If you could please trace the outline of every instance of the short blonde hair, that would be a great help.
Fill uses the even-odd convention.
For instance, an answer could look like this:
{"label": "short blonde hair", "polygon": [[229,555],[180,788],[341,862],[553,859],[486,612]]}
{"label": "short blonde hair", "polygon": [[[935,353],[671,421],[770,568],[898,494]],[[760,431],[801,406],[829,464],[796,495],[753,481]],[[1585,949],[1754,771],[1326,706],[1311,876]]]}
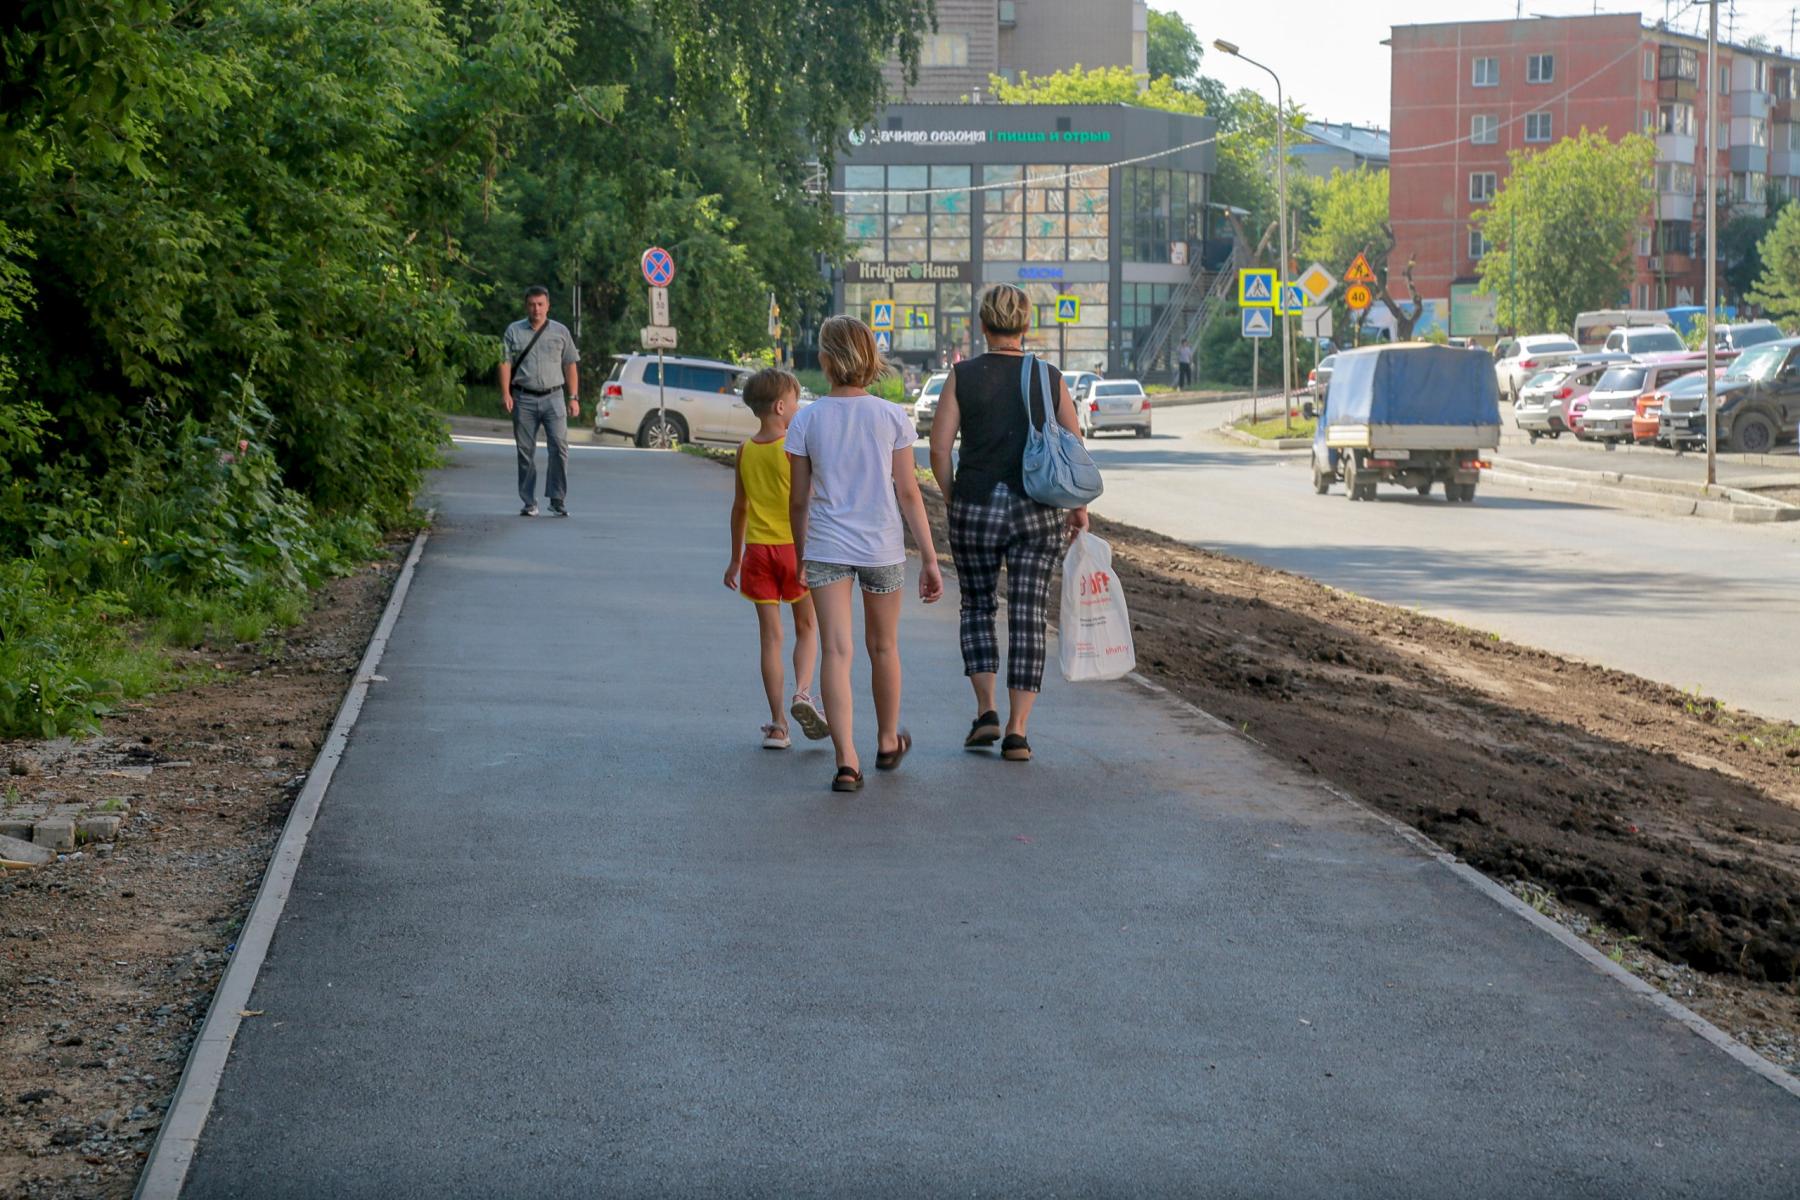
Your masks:
{"label": "short blonde hair", "polygon": [[868,326],[854,317],[840,315],[827,318],[821,326],[818,338],[818,351],[821,367],[833,387],[869,387],[889,369]]}
{"label": "short blonde hair", "polygon": [[1006,336],[1022,334],[1029,329],[1032,315],[1032,304],[1026,293],[1015,284],[1001,283],[989,288],[982,297],[979,313],[980,323],[986,331]]}

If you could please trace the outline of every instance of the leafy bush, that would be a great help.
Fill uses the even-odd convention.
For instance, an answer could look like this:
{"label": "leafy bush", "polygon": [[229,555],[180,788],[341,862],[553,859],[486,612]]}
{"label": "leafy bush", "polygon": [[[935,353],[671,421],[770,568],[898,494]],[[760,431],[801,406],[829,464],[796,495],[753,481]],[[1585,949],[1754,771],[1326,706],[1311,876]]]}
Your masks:
{"label": "leafy bush", "polygon": [[0,561],[0,733],[48,737],[90,731],[119,699],[142,693],[156,684],[161,673],[153,656],[131,649],[118,635],[116,625],[126,611],[119,597],[105,592],[72,598],[52,588],[44,572],[29,561]]}

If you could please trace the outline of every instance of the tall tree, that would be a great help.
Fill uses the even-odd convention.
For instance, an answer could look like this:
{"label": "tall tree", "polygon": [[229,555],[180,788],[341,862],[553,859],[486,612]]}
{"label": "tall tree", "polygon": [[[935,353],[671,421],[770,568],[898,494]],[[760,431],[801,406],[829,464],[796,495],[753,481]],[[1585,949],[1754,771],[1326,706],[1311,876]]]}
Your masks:
{"label": "tall tree", "polygon": [[1149,9],[1147,23],[1146,66],[1151,79],[1166,77],[1179,86],[1195,86],[1199,81],[1203,49],[1198,35],[1179,14]]}
{"label": "tall tree", "polygon": [[1510,157],[1511,171],[1488,208],[1476,211],[1473,220],[1490,247],[1479,262],[1480,291],[1497,297],[1499,324],[1523,332],[1571,328],[1578,312],[1614,306],[1631,281],[1633,244],[1652,203],[1644,184],[1654,160],[1654,143],[1642,135],[1632,134],[1617,142],[1585,128],[1542,151],[1515,151]]}
{"label": "tall tree", "polygon": [[1750,296],[1751,300],[1764,307],[1768,316],[1780,323],[1790,326],[1800,319],[1800,204],[1790,203],[1783,207],[1772,228],[1760,244],[1759,251],[1762,273]]}

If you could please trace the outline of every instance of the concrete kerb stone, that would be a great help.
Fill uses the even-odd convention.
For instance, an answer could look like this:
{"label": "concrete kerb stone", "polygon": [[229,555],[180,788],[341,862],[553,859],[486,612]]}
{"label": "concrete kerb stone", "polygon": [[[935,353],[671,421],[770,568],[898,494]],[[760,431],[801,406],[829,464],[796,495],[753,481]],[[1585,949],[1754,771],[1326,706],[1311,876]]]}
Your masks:
{"label": "concrete kerb stone", "polygon": [[1220,427],[1219,432],[1234,441],[1264,449],[1276,451],[1293,451],[1310,449],[1313,439],[1305,437],[1268,439],[1258,437],[1228,424]]}
{"label": "concrete kerb stone", "polygon": [[0,834],[0,865],[7,867],[24,867],[45,865],[55,860],[56,851],[47,846],[6,834]]}
{"label": "concrete kerb stone", "polygon": [[417,535],[334,721],[277,842],[233,954],[218,985],[134,1194],[135,1200],[178,1200],[211,1110],[245,1010],[291,888],[323,798],[344,751],[397,620],[429,534],[429,528]]}
{"label": "concrete kerb stone", "polygon": [[1800,519],[1800,507],[1741,489],[1651,478],[1610,471],[1595,471],[1518,462],[1498,457],[1484,475],[1484,481],[1532,492],[1586,500],[1639,511],[1673,515],[1686,515],[1743,523],[1763,523]]}
{"label": "concrete kerb stone", "polygon": [[[1499,884],[1443,848],[1421,831],[1368,805],[1334,785],[1316,780],[1318,787],[1440,865],[1495,904],[1561,943],[1594,968],[1760,1077],[1800,1099],[1800,1078],[1759,1054],[1677,1000],[1625,969],[1572,931],[1542,914]],[[1267,751],[1265,744],[1134,671],[1125,678],[1204,722]]]}

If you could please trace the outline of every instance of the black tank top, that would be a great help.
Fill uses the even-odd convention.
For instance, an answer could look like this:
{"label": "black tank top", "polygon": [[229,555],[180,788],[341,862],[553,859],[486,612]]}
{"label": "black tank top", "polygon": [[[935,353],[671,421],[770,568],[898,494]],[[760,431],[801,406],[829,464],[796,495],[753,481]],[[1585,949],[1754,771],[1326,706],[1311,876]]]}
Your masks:
{"label": "black tank top", "polygon": [[[953,488],[955,498],[978,502],[986,500],[998,483],[1005,483],[1015,494],[1023,497],[1022,460],[1028,437],[1027,419],[1020,386],[1022,359],[1020,355],[987,353],[955,365],[955,395],[960,414],[961,445]],[[1041,426],[1047,412],[1055,412],[1053,399],[1061,394],[1062,373],[1054,365],[1049,368],[1051,395],[1045,398],[1037,371],[1032,369],[1032,422]]]}

